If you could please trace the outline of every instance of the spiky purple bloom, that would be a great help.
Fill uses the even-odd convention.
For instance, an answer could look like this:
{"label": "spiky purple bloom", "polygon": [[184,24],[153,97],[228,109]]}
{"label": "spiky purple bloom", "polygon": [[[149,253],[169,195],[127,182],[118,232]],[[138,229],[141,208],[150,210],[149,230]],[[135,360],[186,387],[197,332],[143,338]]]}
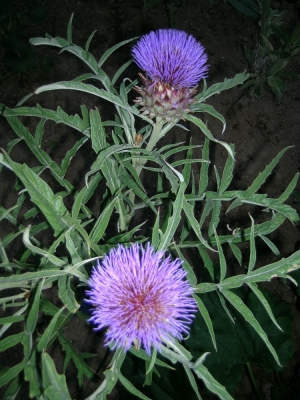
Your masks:
{"label": "spiky purple bloom", "polygon": [[182,261],[178,259],[172,260],[170,256],[166,257],[164,251],[155,252],[149,242],[145,248],[137,243],[128,248],[121,245],[111,250],[93,270],[89,282],[90,290],[85,291],[89,298],[88,303],[93,304],[92,315],[89,321],[96,325],[95,330],[99,330],[108,326],[105,343],[116,348],[123,348],[126,352],[133,343],[138,347],[143,347],[149,355],[152,346],[158,350],[162,342],[173,341],[175,338],[181,340],[183,333],[188,334],[189,326],[197,309],[196,303],[192,296],[193,290],[186,278],[186,272],[182,267]]}
{"label": "spiky purple bloom", "polygon": [[192,111],[192,106],[196,101],[193,97],[196,92],[196,86],[199,80],[206,77],[208,69],[207,60],[207,56],[202,45],[192,36],[183,31],[172,29],[159,29],[143,36],[132,49],[132,54],[137,65],[146,72],[147,76],[140,75],[143,85],[133,87],[141,95],[134,100],[141,108],[142,114],[157,120],[164,120],[168,122],[175,123],[180,119],[184,119],[184,114]]}
{"label": "spiky purple bloom", "polygon": [[139,67],[144,70],[154,83],[159,82],[163,84],[167,84],[173,87],[193,87],[203,78],[207,76],[208,67],[207,62],[207,56],[203,47],[193,36],[183,31],[172,29],[159,29],[143,36],[132,49],[134,60]]}

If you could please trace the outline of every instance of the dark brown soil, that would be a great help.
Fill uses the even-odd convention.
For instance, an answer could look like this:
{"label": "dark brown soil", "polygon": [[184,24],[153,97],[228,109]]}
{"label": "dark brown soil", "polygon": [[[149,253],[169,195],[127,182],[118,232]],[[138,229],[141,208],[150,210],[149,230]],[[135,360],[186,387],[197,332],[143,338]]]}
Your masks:
{"label": "dark brown soil", "polygon": [[[300,153],[300,108],[299,81],[289,80],[280,105],[273,94],[265,88],[260,98],[251,97],[237,87],[207,100],[226,118],[227,127],[222,137],[220,123],[210,118],[204,117],[210,129],[217,138],[235,144],[236,156],[235,176],[232,189],[246,189],[253,180],[277,154],[284,147],[291,146],[263,188],[268,197],[279,197],[299,169]],[[161,5],[147,11],[146,18],[142,18],[142,0],[106,1],[44,0],[40,2],[47,8],[47,18],[41,23],[32,24],[26,14],[14,24],[25,38],[42,37],[47,33],[53,36],[66,37],[67,22],[74,11],[73,30],[73,42],[83,47],[92,30],[97,30],[89,49],[98,60],[104,51],[120,41],[141,35],[154,29],[168,26],[168,9]],[[174,27],[190,32],[204,45],[208,53],[210,68],[208,85],[222,81],[250,68],[244,56],[244,45],[254,48],[258,38],[255,24],[233,8],[230,4],[220,2],[210,5],[208,1],[185,1],[174,10]],[[20,99],[43,84],[72,79],[88,71],[85,65],[71,55],[64,52],[60,54],[53,48],[37,47],[35,51],[39,57],[49,53],[55,63],[49,72],[39,68],[24,74],[11,74],[0,84],[0,102],[13,108]],[[32,105],[38,103],[53,110],[59,105],[69,114],[80,113],[80,104],[86,104],[89,110],[97,105],[104,120],[113,118],[113,110],[100,103],[98,99],[82,93],[56,91],[32,97],[27,104]],[[300,362],[300,314],[293,291],[275,279],[266,287],[281,299],[289,303],[294,314],[293,333],[295,353],[286,374],[288,380],[293,374],[295,365]],[[55,161],[59,161],[79,136],[61,125],[49,124],[48,133],[42,145]],[[300,236],[298,227],[286,221],[273,238],[284,258],[299,248]],[[91,336],[88,328],[78,320],[74,320],[71,325],[69,337],[81,347],[79,343],[90,344],[82,351],[98,353],[101,346],[94,343],[99,337]],[[73,183],[84,184],[84,173],[92,161],[93,154],[88,144],[84,145],[68,178]],[[14,202],[16,195],[12,189],[13,175],[6,171],[1,173],[0,199],[2,205],[8,208]],[[192,136],[194,144],[203,144],[203,135],[192,125],[189,133],[175,128],[164,140],[169,143],[187,141]],[[126,46],[115,53],[103,66],[110,75],[130,58],[130,46]],[[289,32],[299,19],[298,5],[284,2],[276,4],[286,10],[285,24]],[[25,145],[19,144],[12,152],[13,159],[19,162],[25,162],[32,166],[36,165]],[[15,137],[5,118],[0,118],[1,147],[6,148],[7,143]],[[238,386],[236,395],[242,400],[255,399],[246,375]],[[213,146],[213,162],[220,172],[226,159],[226,150],[220,146]],[[90,385],[85,391],[79,392],[76,384],[70,386],[72,398],[81,400],[96,389]],[[300,59],[296,56],[287,67],[288,71],[297,73],[300,69]],[[232,227],[238,227],[245,222],[235,214],[229,221]],[[133,64],[128,70],[129,77],[135,79],[138,69]],[[270,255],[262,253],[258,255],[260,264],[270,261]],[[0,65],[0,77],[9,72],[3,61]],[[291,198],[290,203],[299,208],[295,200]],[[74,370],[68,373],[68,379],[73,380],[72,375]],[[0,46],[0,60],[4,54]],[[119,394],[115,393],[111,398],[117,399]],[[34,123],[28,120],[30,130]],[[7,366],[15,364],[12,358]],[[22,1],[16,2],[22,9]],[[1,360],[0,364],[5,365],[5,360]],[[7,229],[5,224],[1,229]]]}

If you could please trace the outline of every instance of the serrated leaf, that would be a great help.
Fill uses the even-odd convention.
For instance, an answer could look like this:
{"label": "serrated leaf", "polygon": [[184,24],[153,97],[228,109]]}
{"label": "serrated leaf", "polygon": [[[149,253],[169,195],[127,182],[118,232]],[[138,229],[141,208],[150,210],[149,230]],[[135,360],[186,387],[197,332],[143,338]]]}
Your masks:
{"label": "serrated leaf", "polygon": [[97,244],[103,236],[110,221],[112,213],[116,205],[116,202],[119,201],[119,196],[115,197],[105,208],[101,213],[95,222],[92,230],[90,234],[91,240]]}
{"label": "serrated leaf", "polygon": [[69,340],[65,338],[60,332],[58,335],[63,351],[65,351],[66,355],[64,363],[64,370],[65,372],[71,359],[73,361],[78,371],[77,376],[80,387],[83,383],[83,378],[85,375],[88,379],[92,379],[95,375],[95,372],[85,363],[84,359],[93,357],[96,355],[89,353],[79,353],[73,346]]}
{"label": "serrated leaf", "polygon": [[67,387],[65,375],[61,375],[57,373],[53,359],[47,353],[43,353],[41,357],[42,357],[42,369],[43,385],[45,389],[43,394],[50,400],[72,400]]}
{"label": "serrated leaf", "polygon": [[[226,162],[224,168],[220,185],[219,189],[219,193],[222,194],[229,186],[231,182],[233,177],[234,161],[232,157],[228,157]],[[234,156],[235,156],[234,147],[234,145],[232,144],[230,145]]]}
{"label": "serrated leaf", "polygon": [[173,203],[173,209],[172,216],[169,218],[167,228],[166,230],[161,237],[159,247],[158,245],[158,250],[162,250],[167,249],[172,240],[176,230],[180,222],[181,218],[181,211],[183,207],[184,197],[184,193],[186,186],[185,182],[181,182],[175,201]]}
{"label": "serrated leaf", "polygon": [[254,293],[265,309],[268,315],[277,328],[282,331],[282,329],[278,324],[272,312],[272,310],[268,302],[261,291],[259,290],[258,286],[254,283],[248,283],[248,285],[252,291]]}
{"label": "serrated leaf", "polygon": [[251,311],[237,295],[230,291],[222,289],[221,292],[224,297],[232,304],[234,308],[236,308],[245,319],[253,328],[262,339],[266,345],[273,356],[278,365],[281,366],[278,356],[274,348],[270,342],[266,334],[257,320]]}
{"label": "serrated leaf", "polygon": [[198,222],[194,216],[194,207],[187,202],[185,198],[184,198],[182,203],[183,209],[193,229],[199,240],[204,246],[213,251],[216,251],[211,247],[209,245],[204,239],[200,230]]}
{"label": "serrated leaf", "polygon": [[211,96],[215,94],[220,94],[221,91],[229,89],[236,86],[244,83],[244,81],[248,79],[249,75],[245,72],[237,74],[236,74],[234,78],[230,78],[230,79],[225,78],[224,82],[220,83],[214,84],[208,88],[204,88],[204,90],[194,98],[198,99],[196,100],[202,101],[206,100]]}
{"label": "serrated leaf", "polygon": [[200,119],[190,114],[184,114],[184,118],[189,121],[193,123],[200,128],[200,130],[204,133],[207,138],[214,142],[222,145],[228,152],[233,159],[234,161],[234,154],[229,144],[225,142],[217,140],[212,134],[204,122]]}
{"label": "serrated leaf", "polygon": [[289,257],[281,259],[277,262],[262,267],[250,272],[246,275],[240,275],[225,279],[220,285],[222,289],[223,288],[227,289],[241,287],[244,283],[263,282],[270,281],[273,277],[289,278],[289,273],[296,270],[300,270],[300,251],[297,251]]}
{"label": "serrated leaf", "polygon": [[61,169],[51,158],[44,150],[42,150],[35,138],[31,134],[28,129],[22,123],[17,117],[13,116],[7,117],[7,110],[5,113],[8,122],[17,135],[24,140],[31,151],[44,167],[49,169],[54,177],[68,192],[72,192],[74,189],[70,182],[69,182],[63,178]]}
{"label": "serrated leaf", "polygon": [[293,146],[288,146],[290,147],[286,147],[280,151],[277,155],[266,167],[263,172],[261,172],[246,191],[245,193],[245,197],[247,197],[257,192],[266,180],[280,160],[283,155],[288,149],[292,147]]}
{"label": "serrated leaf", "polygon": [[58,279],[58,284],[59,296],[63,303],[72,314],[76,313],[76,312],[80,306],[77,302],[76,299],[75,294],[71,286],[71,281],[72,277],[65,275]]}
{"label": "serrated leaf", "polygon": [[83,144],[87,142],[88,138],[87,137],[83,137],[75,143],[71,149],[67,151],[66,155],[62,161],[61,164],[61,177],[64,177],[70,164],[72,159]]}
{"label": "serrated leaf", "polygon": [[213,378],[213,377],[205,366],[200,364],[194,370],[195,374],[202,380],[205,385],[211,392],[216,394],[223,400],[234,400],[226,390],[224,386],[223,386]]}
{"label": "serrated leaf", "polygon": [[101,119],[100,114],[98,109],[94,110],[90,110],[91,135],[92,147],[96,153],[100,153],[99,152],[107,147],[106,136],[105,130],[104,130]]}
{"label": "serrated leaf", "polygon": [[61,220],[61,215],[68,212],[64,205],[61,197],[54,194],[48,184],[36,174],[25,164],[21,165],[12,161],[6,153],[5,157],[15,173],[22,182],[28,191],[32,200],[41,210],[54,230],[56,236],[64,230],[68,225]]}
{"label": "serrated leaf", "polygon": [[62,314],[66,311],[65,306],[60,309],[59,309],[51,320],[47,327],[40,338],[39,342],[37,346],[37,350],[41,352],[47,350],[47,349],[53,342],[56,338],[59,332],[59,328],[60,330],[72,316],[71,312],[63,315]]}
{"label": "serrated leaf", "polygon": [[77,114],[73,116],[66,113],[59,106],[56,111],[43,108],[37,104],[37,107],[20,107],[13,109],[5,108],[5,115],[8,119],[12,116],[31,116],[38,117],[51,120],[57,123],[62,123],[73,128],[78,131],[84,133],[89,138],[90,134],[88,130],[89,126],[84,120],[80,118]]}
{"label": "serrated leaf", "polygon": [[121,107],[135,115],[139,115],[139,111],[135,108],[131,106],[127,103],[120,97],[103,89],[99,89],[91,84],[86,84],[81,82],[67,81],[59,82],[47,85],[42,86],[36,89],[34,93],[39,94],[46,91],[59,90],[63,89],[81,91],[87,93],[92,94],[110,102],[117,106]]}
{"label": "serrated leaf", "polygon": [[34,296],[30,301],[29,310],[28,315],[25,322],[25,331],[23,332],[31,334],[35,331],[39,313],[39,305],[41,292],[44,284],[44,279],[42,279],[36,286],[34,292]]}

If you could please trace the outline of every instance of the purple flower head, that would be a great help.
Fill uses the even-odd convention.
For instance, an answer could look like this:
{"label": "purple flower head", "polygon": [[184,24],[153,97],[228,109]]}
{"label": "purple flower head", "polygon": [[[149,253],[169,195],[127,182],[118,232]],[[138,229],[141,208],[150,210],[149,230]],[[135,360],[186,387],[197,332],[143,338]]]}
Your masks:
{"label": "purple flower head", "polygon": [[152,346],[158,350],[163,341],[174,341],[174,337],[180,340],[183,338],[182,333],[188,334],[190,324],[197,309],[196,303],[192,296],[193,290],[186,278],[186,271],[182,268],[180,259],[172,260],[170,256],[165,258],[164,251],[155,252],[149,242],[145,248],[138,244],[134,244],[128,248],[121,245],[111,250],[93,270],[89,282],[90,290],[85,291],[89,298],[88,303],[93,304],[92,316],[88,321],[96,325],[95,330],[100,330],[104,327],[108,327],[105,344],[112,344],[114,348],[123,348],[126,352],[133,342],[137,347],[142,346],[149,355]]}
{"label": "purple flower head", "polygon": [[163,84],[167,84],[173,87],[194,87],[203,78],[207,76],[208,67],[207,62],[207,56],[203,47],[193,36],[183,31],[172,29],[159,29],[143,36],[132,49],[132,54],[136,63],[155,83],[160,82]]}

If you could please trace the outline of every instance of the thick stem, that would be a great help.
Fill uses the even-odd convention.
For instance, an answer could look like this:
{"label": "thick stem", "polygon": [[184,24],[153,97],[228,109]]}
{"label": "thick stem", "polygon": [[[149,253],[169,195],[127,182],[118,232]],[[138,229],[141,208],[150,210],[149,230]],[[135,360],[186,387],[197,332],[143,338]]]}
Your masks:
{"label": "thick stem", "polygon": [[[154,126],[147,145],[145,150],[152,151],[154,147],[160,138],[160,134],[165,121],[162,120],[158,122],[157,121],[155,125]],[[135,170],[138,176],[140,175],[142,168],[145,164],[147,160],[139,158],[133,158],[132,161],[133,167]],[[135,196],[135,194],[132,190],[129,196],[129,200],[130,200],[132,204],[134,204]],[[128,225],[130,221],[130,219],[129,218]]]}

